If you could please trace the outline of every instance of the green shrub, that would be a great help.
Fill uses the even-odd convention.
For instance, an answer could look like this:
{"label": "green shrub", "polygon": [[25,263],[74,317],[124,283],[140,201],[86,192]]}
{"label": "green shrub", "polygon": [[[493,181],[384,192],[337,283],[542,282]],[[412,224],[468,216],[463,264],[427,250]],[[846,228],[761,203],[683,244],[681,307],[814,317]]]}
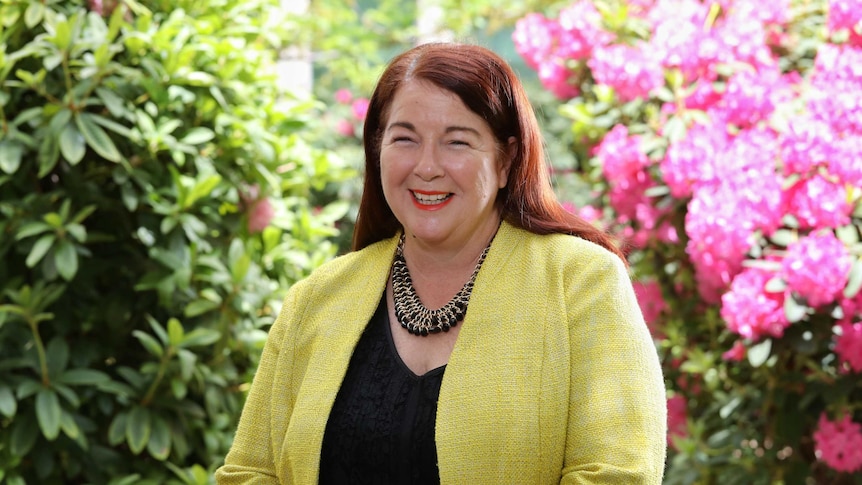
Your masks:
{"label": "green shrub", "polygon": [[0,3],[0,366],[0,480],[9,483],[206,483],[226,452],[266,333],[287,287],[337,252],[335,223],[346,211],[346,203],[326,199],[333,183],[353,175],[340,161],[307,145],[302,134],[318,107],[283,90],[274,75],[276,55],[290,37],[276,0],[219,0],[208,2],[91,2],[87,6],[78,1]]}

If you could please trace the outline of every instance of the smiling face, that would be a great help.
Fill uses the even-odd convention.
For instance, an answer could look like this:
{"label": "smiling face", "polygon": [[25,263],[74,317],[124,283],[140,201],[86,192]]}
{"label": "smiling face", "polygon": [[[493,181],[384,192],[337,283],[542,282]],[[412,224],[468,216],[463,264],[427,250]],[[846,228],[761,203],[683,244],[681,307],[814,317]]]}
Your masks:
{"label": "smiling face", "polygon": [[388,204],[408,235],[417,237],[422,243],[450,248],[461,248],[472,242],[486,244],[498,226],[501,214],[495,202],[498,191],[506,185],[509,162],[487,123],[475,113],[468,109],[456,95],[427,82],[414,80],[401,85],[393,100],[382,133],[380,160],[383,191]]}

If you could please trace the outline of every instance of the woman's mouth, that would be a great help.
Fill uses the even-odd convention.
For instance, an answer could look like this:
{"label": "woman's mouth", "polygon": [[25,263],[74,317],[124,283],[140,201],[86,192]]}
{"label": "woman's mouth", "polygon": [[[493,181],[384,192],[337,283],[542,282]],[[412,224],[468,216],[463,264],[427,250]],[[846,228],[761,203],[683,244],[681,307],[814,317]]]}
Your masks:
{"label": "woman's mouth", "polygon": [[414,203],[418,208],[425,210],[436,210],[441,208],[448,204],[448,202],[452,200],[452,193],[444,192],[429,192],[411,191]]}

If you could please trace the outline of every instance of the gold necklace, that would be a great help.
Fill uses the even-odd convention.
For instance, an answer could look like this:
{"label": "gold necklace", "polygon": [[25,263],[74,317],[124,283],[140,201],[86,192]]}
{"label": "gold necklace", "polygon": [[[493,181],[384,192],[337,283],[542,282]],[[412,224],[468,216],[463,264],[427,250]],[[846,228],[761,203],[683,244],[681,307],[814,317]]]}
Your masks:
{"label": "gold necklace", "polygon": [[453,298],[442,307],[436,310],[429,310],[421,301],[416,293],[404,258],[403,251],[405,237],[403,233],[398,244],[391,272],[393,288],[393,297],[396,317],[403,328],[414,335],[423,336],[433,333],[446,332],[464,319],[475,280],[490,248],[490,243],[482,252],[470,278]]}

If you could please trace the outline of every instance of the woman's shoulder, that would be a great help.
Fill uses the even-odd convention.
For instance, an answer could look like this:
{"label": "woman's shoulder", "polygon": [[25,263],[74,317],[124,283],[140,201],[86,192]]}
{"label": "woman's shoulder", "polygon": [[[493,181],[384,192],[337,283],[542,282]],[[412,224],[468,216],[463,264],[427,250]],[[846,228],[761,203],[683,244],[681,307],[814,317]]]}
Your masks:
{"label": "woman's shoulder", "polygon": [[555,265],[594,266],[605,267],[623,262],[614,253],[598,244],[577,236],[559,233],[543,235],[533,233],[521,228],[513,226],[507,224],[505,244],[510,250],[523,252],[526,259],[536,262],[544,261],[548,264]]}

